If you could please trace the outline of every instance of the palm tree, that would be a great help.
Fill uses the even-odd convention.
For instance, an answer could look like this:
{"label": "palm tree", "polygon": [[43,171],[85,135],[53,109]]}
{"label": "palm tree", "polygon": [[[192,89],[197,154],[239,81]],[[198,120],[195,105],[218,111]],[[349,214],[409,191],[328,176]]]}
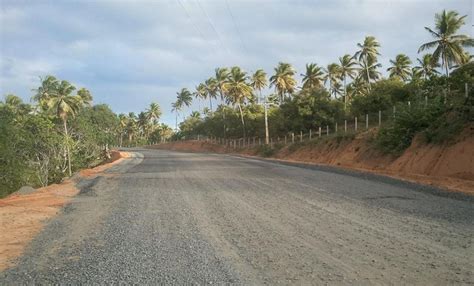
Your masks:
{"label": "palm tree", "polygon": [[[341,78],[340,67],[338,64],[334,63],[327,65],[326,75],[324,79],[325,81],[326,82],[324,83],[329,82],[329,88],[330,94],[335,96],[336,98],[337,93],[338,93],[335,87],[335,85],[339,82]],[[340,84],[339,87],[340,89]]]}
{"label": "palm tree", "polygon": [[44,78],[40,77],[41,82],[41,86],[39,88],[32,90],[36,92],[32,99],[37,102],[38,102],[39,107],[44,111],[48,109],[48,107],[47,103],[50,96],[50,95],[56,91],[59,84],[59,82],[54,76],[48,75]]}
{"label": "palm tree", "polygon": [[77,94],[81,101],[83,105],[88,106],[90,107],[92,104],[93,98],[90,92],[90,91],[85,88],[82,88],[77,91]]}
{"label": "palm tree", "polygon": [[473,39],[466,35],[456,34],[461,27],[465,24],[465,19],[467,15],[460,17],[456,11],[449,11],[443,10],[442,12],[435,15],[435,28],[433,29],[426,27],[425,28],[436,40],[421,45],[418,51],[419,53],[425,50],[435,48],[435,50],[432,55],[432,59],[433,63],[438,63],[441,59],[441,67],[444,67],[447,76],[449,77],[449,69],[455,64],[461,65],[465,58],[464,53],[464,48],[470,47],[474,47],[474,39]]}
{"label": "palm tree", "polygon": [[180,92],[177,92],[177,97],[180,102],[187,107],[188,107],[191,105],[192,101],[192,93],[186,88],[182,88]]}
{"label": "palm tree", "polygon": [[82,101],[80,97],[71,95],[71,94],[76,88],[67,81],[63,80],[57,85],[55,90],[48,90],[47,97],[42,99],[47,101],[48,109],[55,113],[57,117],[63,121],[64,132],[66,140],[66,152],[68,164],[68,168],[69,176],[72,176],[71,159],[69,144],[67,122],[68,116],[74,117],[82,105]]}
{"label": "palm tree", "polygon": [[126,132],[128,136],[128,143],[131,144],[135,135],[137,132],[137,118],[134,112],[129,112],[127,116],[127,121]]}
{"label": "palm tree", "polygon": [[224,96],[223,87],[224,83],[228,80],[229,75],[229,71],[228,68],[216,68],[215,71],[215,83],[216,89],[219,94],[221,98],[221,100],[224,100]]}
{"label": "palm tree", "polygon": [[162,114],[161,109],[158,103],[157,103],[154,102],[150,103],[149,107],[146,111],[147,119],[152,122],[158,121]]}
{"label": "palm tree", "polygon": [[354,79],[357,73],[357,68],[353,67],[357,64],[353,57],[348,54],[347,54],[342,57],[339,58],[340,66],[340,75],[343,81],[344,85],[344,109],[346,109],[347,103],[347,77]]}
{"label": "palm tree", "polygon": [[418,57],[417,61],[419,65],[414,67],[415,72],[419,73],[421,77],[423,77],[426,81],[426,79],[431,77],[436,74],[440,73],[435,69],[439,67],[438,63],[433,61],[432,54],[424,54],[421,60]]}
{"label": "palm tree", "polygon": [[126,130],[125,131],[127,124],[128,126],[128,117],[124,114],[119,114],[118,119],[119,117],[120,133],[120,147],[122,147],[123,140],[123,136]]}
{"label": "palm tree", "polygon": [[303,89],[308,90],[308,89],[319,88],[323,86],[324,76],[324,74],[323,69],[316,64],[314,63],[309,63],[311,64],[306,64],[306,70],[305,74],[301,74],[303,77],[302,81],[303,85]]}
{"label": "palm tree", "polygon": [[137,123],[139,130],[139,135],[147,140],[147,135],[150,127],[149,125],[149,121],[146,112],[143,112],[143,111],[138,114]]}
{"label": "palm tree", "polygon": [[196,91],[194,93],[195,98],[199,99],[198,100],[199,105],[199,109],[201,109],[200,104],[200,100],[202,99],[206,99],[207,97],[207,92],[206,85],[202,83],[201,83],[196,87]]}
{"label": "palm tree", "polygon": [[224,92],[226,93],[233,104],[238,106],[241,117],[243,132],[243,137],[246,138],[245,123],[243,113],[242,106],[248,98],[252,96],[253,89],[247,82],[247,76],[246,72],[242,71],[239,67],[236,66],[231,68],[229,79],[223,84]]}
{"label": "palm tree", "polygon": [[365,73],[369,88],[370,90],[370,80],[373,79],[369,71],[369,67],[377,65],[377,56],[381,54],[377,51],[380,45],[376,39],[372,36],[367,36],[362,44],[358,42],[359,51],[356,52],[355,57],[358,57],[361,66],[366,69]]}
{"label": "palm tree", "polygon": [[[266,87],[268,83],[265,71],[263,69],[259,69],[252,75],[251,80],[251,85],[254,90],[258,90],[259,92],[259,96],[261,99],[262,95],[262,94],[261,90]],[[265,140],[266,144],[269,144],[269,138],[268,117],[268,110],[267,101],[267,97],[265,94],[264,99],[264,110],[265,132]]]}
{"label": "palm tree", "polygon": [[296,85],[296,81],[294,77],[296,72],[290,64],[286,63],[280,62],[276,68],[274,69],[275,73],[270,79],[271,86],[274,86],[276,91],[280,98],[280,104],[282,103],[286,94],[291,94],[294,92]]}
{"label": "palm tree", "polygon": [[174,102],[171,104],[172,108],[172,112],[176,112],[175,119],[175,130],[177,133],[178,127],[178,117],[180,110],[181,112],[182,107],[182,103],[178,100],[175,102]]}
{"label": "palm tree", "polygon": [[379,71],[376,69],[381,67],[381,63],[374,63],[370,61],[366,63],[365,61],[359,63],[360,67],[358,76],[360,80],[366,81],[368,90],[366,91],[370,91],[371,88],[370,83],[371,80],[377,80],[381,75]]}
{"label": "palm tree", "polygon": [[212,98],[216,98],[217,92],[217,84],[216,79],[215,79],[211,77],[205,81],[206,91],[207,96],[209,99],[210,109],[212,112]]}
{"label": "palm tree", "polygon": [[408,56],[407,56],[403,54],[398,54],[395,59],[396,60],[390,60],[390,63],[393,65],[387,69],[390,78],[395,78],[403,81],[407,81],[410,77],[411,73],[411,68],[410,66],[412,62],[411,61]]}

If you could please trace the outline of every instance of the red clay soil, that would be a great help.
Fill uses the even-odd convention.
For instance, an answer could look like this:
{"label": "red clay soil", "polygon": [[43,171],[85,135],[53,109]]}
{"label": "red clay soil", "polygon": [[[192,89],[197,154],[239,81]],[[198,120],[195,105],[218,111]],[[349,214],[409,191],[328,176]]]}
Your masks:
{"label": "red clay soil", "polygon": [[[53,184],[49,186],[41,188],[30,194],[12,194],[6,198],[0,199],[0,271],[7,268],[12,265],[14,259],[18,257],[23,251],[27,245],[42,228],[46,220],[50,219],[56,215],[64,205],[68,203],[79,191],[72,179],[67,179],[59,184]],[[85,177],[93,177],[121,161],[130,155],[124,152],[112,151],[112,159],[108,162],[95,168],[82,170],[78,176]]]}
{"label": "red clay soil", "polygon": [[[272,158],[285,161],[302,162],[313,164],[336,166],[344,168],[381,174],[413,182],[436,186],[447,190],[466,193],[474,195],[474,127],[470,126],[463,131],[461,136],[449,144],[439,145],[431,145],[423,144],[421,138],[416,138],[411,146],[402,154],[398,157],[384,154],[374,148],[367,139],[375,130],[360,134],[356,138],[339,142],[335,139],[317,141],[294,148],[290,147],[284,147],[275,153]],[[152,147],[181,151],[198,152],[235,153],[250,156],[257,156],[257,151],[253,149],[236,150],[200,141],[183,141],[164,144]]]}

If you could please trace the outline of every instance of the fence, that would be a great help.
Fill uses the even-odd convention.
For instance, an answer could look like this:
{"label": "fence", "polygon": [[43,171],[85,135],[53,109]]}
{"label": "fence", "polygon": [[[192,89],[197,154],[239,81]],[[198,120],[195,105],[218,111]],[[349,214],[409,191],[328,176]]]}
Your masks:
{"label": "fence", "polygon": [[[284,144],[284,145],[304,142],[330,136],[338,136],[348,134],[355,134],[367,131],[372,128],[381,126],[389,122],[395,118],[397,114],[397,106],[394,106],[387,110],[370,113],[345,119],[341,121],[337,121],[329,125],[317,126],[304,132],[301,130],[275,136],[269,138],[269,144],[272,148],[276,144]],[[265,137],[230,138],[209,137],[198,135],[192,138],[184,138],[184,140],[191,140],[206,141],[215,144],[223,145],[233,149],[252,148],[265,145]],[[423,106],[427,107],[430,103],[428,97],[425,97],[423,101],[415,103],[419,106]],[[412,102],[409,101],[405,103],[410,108],[412,108]],[[468,94],[466,88],[466,97]]]}

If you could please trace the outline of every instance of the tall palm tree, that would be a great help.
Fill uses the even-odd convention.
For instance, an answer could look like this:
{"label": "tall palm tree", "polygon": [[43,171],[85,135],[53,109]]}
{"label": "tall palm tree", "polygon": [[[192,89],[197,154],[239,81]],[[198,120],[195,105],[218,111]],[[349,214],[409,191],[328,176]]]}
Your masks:
{"label": "tall palm tree", "polygon": [[152,122],[158,121],[162,114],[161,109],[158,103],[153,102],[151,103],[150,103],[149,107],[146,111],[146,115],[148,120]]}
{"label": "tall palm tree", "polygon": [[426,80],[434,75],[440,73],[435,69],[440,66],[438,62],[433,61],[432,54],[425,54],[420,60],[418,57],[417,61],[419,65],[414,67],[414,70],[422,77]]}
{"label": "tall palm tree", "polygon": [[212,112],[212,98],[216,98],[217,92],[217,84],[216,79],[211,77],[212,78],[207,79],[204,84],[205,84],[206,88],[207,96],[209,99],[210,109]]}
{"label": "tall palm tree", "polygon": [[38,102],[39,107],[44,111],[45,111],[49,108],[47,103],[50,96],[50,95],[56,91],[59,84],[59,82],[54,76],[48,75],[44,78],[40,77],[41,85],[41,86],[36,89],[34,89],[35,93],[35,94],[32,99],[37,102]]}
{"label": "tall palm tree", "polygon": [[200,106],[200,100],[203,99],[203,100],[207,99],[207,92],[206,85],[204,83],[200,83],[196,88],[195,92],[194,93],[195,98],[197,98],[199,103],[199,109],[201,109]]}
{"label": "tall palm tree", "polygon": [[89,90],[86,89],[86,88],[82,88],[77,91],[77,94],[81,101],[83,105],[91,107],[93,99],[92,95]]}
{"label": "tall palm tree", "polygon": [[344,87],[344,109],[346,109],[347,105],[347,78],[349,77],[353,80],[357,74],[357,68],[355,67],[357,64],[353,56],[347,54],[339,58],[340,68],[340,75],[343,81]]}
{"label": "tall palm tree", "polygon": [[369,67],[377,65],[377,56],[381,54],[378,51],[378,49],[381,46],[374,36],[366,36],[363,43],[358,43],[359,51],[356,52],[355,57],[357,57],[359,61],[361,66],[366,69],[365,73],[369,88],[370,90],[370,83],[371,79],[374,79],[370,76]]}
{"label": "tall palm tree", "polygon": [[228,80],[229,74],[229,69],[227,68],[216,68],[215,71],[215,81],[216,89],[220,96],[221,100],[224,100],[224,96],[223,87],[224,83]]}
{"label": "tall palm tree", "polygon": [[293,94],[296,86],[296,80],[294,77],[296,72],[292,66],[288,63],[280,62],[276,68],[274,69],[275,73],[274,75],[270,77],[270,81],[271,85],[275,87],[276,91],[280,98],[280,105],[283,101],[286,94]]}
{"label": "tall palm tree", "polygon": [[306,70],[305,74],[301,74],[303,77],[302,81],[303,85],[303,89],[308,90],[308,89],[319,88],[323,86],[324,78],[324,74],[323,69],[316,64],[314,63],[309,63],[311,64],[306,64]]}
{"label": "tall palm tree", "polygon": [[[261,90],[266,87],[268,83],[265,71],[263,69],[259,69],[252,75],[251,80],[251,85],[254,90],[258,90],[259,92],[259,96],[261,99],[262,95],[262,94]],[[268,117],[268,110],[267,101],[267,97],[265,94],[264,99],[264,110],[265,132],[265,140],[266,144],[269,144],[269,138]]]}
{"label": "tall palm tree", "polygon": [[79,110],[82,104],[82,99],[78,96],[70,95],[76,88],[67,81],[63,80],[57,85],[55,90],[49,90],[47,99],[45,99],[48,107],[51,111],[55,113],[57,117],[63,121],[64,133],[66,140],[66,152],[68,164],[68,168],[69,176],[72,176],[71,159],[68,135],[67,120],[69,116],[74,117]]}
{"label": "tall palm tree", "polygon": [[119,117],[120,135],[120,147],[122,147],[123,141],[123,135],[124,135],[126,131],[126,127],[128,123],[128,117],[124,114],[119,114],[118,119]]}
{"label": "tall palm tree", "polygon": [[371,80],[376,80],[380,78],[381,74],[377,69],[381,67],[381,63],[371,62],[372,61],[367,62],[367,63],[367,65],[365,61],[359,63],[360,69],[359,68],[359,73],[358,75],[359,79],[365,81],[367,84],[367,91],[370,91],[371,87],[370,84]]}
{"label": "tall palm tree", "polygon": [[130,144],[135,136],[137,132],[138,127],[137,122],[137,117],[134,112],[129,112],[127,116],[127,121],[126,132],[128,136],[128,143]]}
{"label": "tall palm tree", "polygon": [[426,27],[425,28],[436,40],[422,44],[418,51],[419,53],[425,50],[435,48],[435,50],[432,55],[432,60],[437,63],[441,60],[441,65],[445,70],[446,76],[449,76],[449,69],[456,64],[462,64],[464,57],[464,48],[473,47],[474,45],[474,39],[473,39],[466,35],[456,34],[461,27],[465,24],[465,19],[467,15],[460,17],[456,11],[449,11],[443,10],[442,12],[435,15],[435,28],[433,29]]}
{"label": "tall palm tree", "polygon": [[182,88],[180,92],[177,92],[177,97],[180,102],[185,106],[188,107],[191,105],[192,101],[192,93],[186,88]]}
{"label": "tall palm tree", "polygon": [[[324,80],[329,83],[329,88],[330,94],[335,96],[336,97],[338,93],[336,88],[335,87],[340,81],[341,78],[340,67],[337,63],[332,63],[327,66],[326,73]],[[340,89],[340,84],[339,87]]]}
{"label": "tall palm tree", "polygon": [[242,126],[243,132],[243,137],[246,138],[245,122],[244,120],[242,106],[248,98],[251,98],[253,90],[250,84],[246,83],[248,78],[246,72],[242,71],[239,67],[235,66],[231,68],[231,69],[228,81],[226,81],[223,87],[225,92],[233,104],[238,106],[241,117]]}
{"label": "tall palm tree", "polygon": [[410,77],[411,73],[411,68],[410,66],[412,62],[411,61],[407,55],[402,54],[398,54],[395,59],[396,60],[390,60],[390,63],[393,65],[386,70],[389,72],[389,77],[392,78],[398,79],[403,81],[407,81]]}
{"label": "tall palm tree", "polygon": [[182,102],[179,101],[179,98],[178,100],[174,102],[171,104],[172,108],[172,110],[171,111],[176,113],[175,118],[175,130],[177,133],[178,127],[178,117],[180,110],[181,112],[182,106]]}

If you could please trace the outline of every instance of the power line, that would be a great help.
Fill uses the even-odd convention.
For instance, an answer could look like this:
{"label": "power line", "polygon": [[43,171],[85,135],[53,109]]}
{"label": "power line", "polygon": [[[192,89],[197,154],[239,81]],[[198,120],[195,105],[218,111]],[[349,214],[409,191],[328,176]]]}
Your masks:
{"label": "power line", "polygon": [[231,19],[237,32],[239,38],[242,46],[245,52],[248,53],[247,50],[247,49],[242,38],[241,33],[239,29],[233,14],[231,10],[227,0],[223,1],[225,2],[227,9],[231,17]]}
{"label": "power line", "polygon": [[221,45],[223,49],[225,49],[230,56],[230,52],[224,44],[220,36],[220,35],[214,25],[211,19],[202,5],[201,5],[199,0],[196,0],[197,3],[200,9],[202,10],[206,17],[211,27],[214,31],[216,34],[217,38]]}
{"label": "power line", "polygon": [[202,32],[196,24],[192,19],[192,18],[183,4],[180,0],[176,0],[176,1],[183,9],[186,15],[190,21],[192,25],[201,37],[205,42],[207,41]]}

